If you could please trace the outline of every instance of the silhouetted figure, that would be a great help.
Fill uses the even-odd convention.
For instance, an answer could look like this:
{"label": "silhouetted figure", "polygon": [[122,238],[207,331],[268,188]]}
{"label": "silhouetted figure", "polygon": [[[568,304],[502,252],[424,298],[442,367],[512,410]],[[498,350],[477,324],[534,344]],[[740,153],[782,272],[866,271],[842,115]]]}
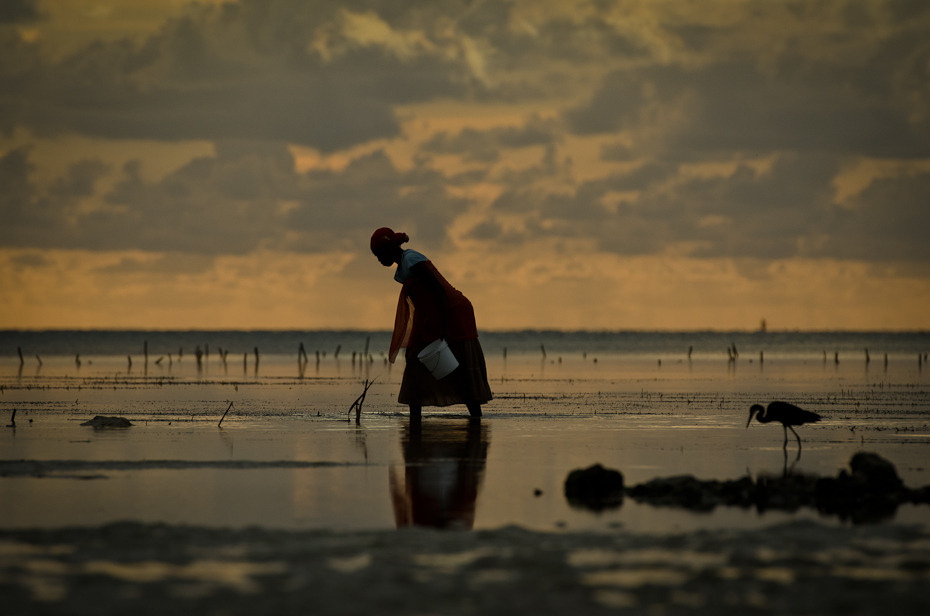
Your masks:
{"label": "silhouetted figure", "polygon": [[[417,251],[401,248],[409,239],[408,235],[383,227],[373,233],[370,243],[371,251],[385,267],[396,266],[394,279],[402,284],[388,358],[392,364],[401,348],[405,348],[406,362],[397,402],[409,405],[411,418],[419,417],[423,406],[447,406],[465,403],[472,417],[481,417],[481,405],[492,399],[483,352],[479,340],[474,311],[471,302],[448,282],[429,259]],[[438,339],[445,340],[459,365],[452,373],[437,380],[418,358],[419,352]]]}
{"label": "silhouetted figure", "polygon": [[785,437],[783,446],[786,450],[788,440],[787,433],[789,428],[798,441],[800,455],[801,443],[800,438],[792,426],[797,426],[807,423],[819,422],[821,418],[819,414],[802,409],[792,404],[781,401],[773,401],[767,407],[757,404],[751,406],[747,423],[747,430],[754,415],[759,423],[779,422],[783,425]]}

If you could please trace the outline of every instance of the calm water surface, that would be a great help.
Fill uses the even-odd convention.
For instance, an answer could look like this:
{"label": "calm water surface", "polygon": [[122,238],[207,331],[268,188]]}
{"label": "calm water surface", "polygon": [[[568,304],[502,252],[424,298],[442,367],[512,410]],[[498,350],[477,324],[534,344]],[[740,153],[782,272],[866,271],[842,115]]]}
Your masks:
{"label": "calm water surface", "polygon": [[[926,334],[836,338],[824,358],[828,337],[795,339],[795,346],[751,346],[752,339],[715,334],[693,334],[689,361],[685,334],[659,335],[631,350],[610,350],[622,335],[539,336],[537,345],[526,332],[484,341],[494,396],[480,425],[468,421],[463,408],[429,409],[419,430],[411,427],[396,397],[403,364],[386,365],[377,334],[355,333],[338,344],[339,333],[317,333],[329,350],[319,352],[307,335],[305,361],[293,350],[276,353],[267,333],[256,365],[254,352],[227,351],[224,360],[219,343],[202,343],[200,364],[190,343],[204,333],[167,333],[163,350],[153,332],[147,332],[148,361],[137,350],[114,352],[111,346],[136,334],[113,333],[106,348],[89,344],[95,334],[5,334],[0,374],[0,527],[94,524],[125,519],[236,527],[254,525],[287,528],[374,529],[416,524],[493,529],[512,524],[543,530],[623,528],[652,532],[721,527],[756,527],[802,516],[842,524],[809,510],[786,513],[722,509],[703,514],[626,502],[602,513],[571,507],[562,494],[568,472],[597,463],[622,471],[628,486],[662,476],[692,474],[702,479],[735,479],[748,474],[799,472],[835,475],[857,450],[875,451],[892,461],[909,487],[930,484],[930,407],[925,366],[916,359]],[[749,404],[783,398],[825,415],[822,423],[798,428],[805,444],[799,461],[793,439],[785,457],[780,426],[745,425]],[[79,424],[97,415],[120,415],[136,425],[125,430],[96,430]],[[902,507],[893,521],[925,524],[930,518],[927,508]],[[358,425],[347,412],[368,379],[373,379]],[[733,343],[741,355],[731,363],[725,349]],[[245,349],[251,332],[239,332]],[[862,337],[871,345],[868,363]],[[221,428],[216,424],[232,402]],[[6,427],[15,408],[15,426]]]}

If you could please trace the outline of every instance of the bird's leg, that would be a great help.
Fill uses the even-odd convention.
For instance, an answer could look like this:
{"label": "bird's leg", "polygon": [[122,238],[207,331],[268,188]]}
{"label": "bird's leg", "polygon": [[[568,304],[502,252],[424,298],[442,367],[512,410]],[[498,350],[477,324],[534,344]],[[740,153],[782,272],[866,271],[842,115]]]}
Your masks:
{"label": "bird's leg", "polygon": [[784,434],[785,436],[783,445],[783,449],[786,449],[787,445],[788,438],[787,437],[787,430],[788,426],[785,424],[783,424]]}
{"label": "bird's leg", "polygon": [[[800,439],[798,435],[790,425],[786,427],[790,428],[792,432],[795,436],[798,442],[799,452],[800,452],[801,447],[801,443]],[[787,440],[787,435],[786,438]]]}

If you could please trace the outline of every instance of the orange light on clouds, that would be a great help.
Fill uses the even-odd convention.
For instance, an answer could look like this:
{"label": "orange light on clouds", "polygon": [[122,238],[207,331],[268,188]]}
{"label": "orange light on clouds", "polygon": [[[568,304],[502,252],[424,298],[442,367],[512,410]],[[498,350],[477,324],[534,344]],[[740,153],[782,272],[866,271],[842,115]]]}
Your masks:
{"label": "orange light on clouds", "polygon": [[15,53],[16,86],[0,104],[10,127],[0,134],[0,328],[390,328],[399,287],[366,249],[371,229],[385,224],[404,231],[474,303],[482,329],[755,329],[764,317],[772,329],[930,329],[930,278],[926,197],[930,173],[926,94],[903,63],[890,63],[877,49],[899,49],[901,57],[922,57],[916,24],[882,0],[861,9],[868,19],[854,24],[833,5],[798,9],[789,2],[542,2],[482,3],[456,8],[425,3],[360,9],[283,0],[245,3],[234,0],[40,2],[41,15],[27,7],[4,44]]}

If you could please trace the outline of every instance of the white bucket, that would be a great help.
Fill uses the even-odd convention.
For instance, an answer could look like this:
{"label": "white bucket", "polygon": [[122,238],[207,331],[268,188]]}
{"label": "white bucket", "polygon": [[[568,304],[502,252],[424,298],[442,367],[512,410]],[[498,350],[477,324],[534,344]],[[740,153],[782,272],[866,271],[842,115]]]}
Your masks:
{"label": "white bucket", "polygon": [[428,345],[418,353],[417,357],[422,364],[426,367],[433,377],[438,380],[443,378],[449,374],[457,368],[459,364],[445,340],[441,339],[437,339]]}

